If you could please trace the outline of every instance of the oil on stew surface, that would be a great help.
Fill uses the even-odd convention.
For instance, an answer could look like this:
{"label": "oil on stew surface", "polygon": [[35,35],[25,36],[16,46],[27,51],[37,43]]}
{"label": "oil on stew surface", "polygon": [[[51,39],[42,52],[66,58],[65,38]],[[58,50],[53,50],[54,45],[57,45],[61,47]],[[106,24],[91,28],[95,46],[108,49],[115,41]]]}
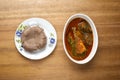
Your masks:
{"label": "oil on stew surface", "polygon": [[76,18],[74,19],[68,24],[65,35],[65,45],[68,52],[71,57],[76,60],[82,60],[86,58],[90,53],[92,48],[93,42],[93,33],[91,27],[87,21],[81,18]]}

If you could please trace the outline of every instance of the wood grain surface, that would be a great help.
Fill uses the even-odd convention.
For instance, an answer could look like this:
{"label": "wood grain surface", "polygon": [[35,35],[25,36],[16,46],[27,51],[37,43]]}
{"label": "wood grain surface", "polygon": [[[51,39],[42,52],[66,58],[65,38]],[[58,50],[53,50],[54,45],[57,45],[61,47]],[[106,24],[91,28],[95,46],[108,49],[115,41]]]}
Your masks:
{"label": "wood grain surface", "polygon": [[[120,0],[0,0],[0,80],[90,80],[120,80]],[[67,19],[72,15],[77,13],[83,13],[89,16],[94,22],[96,26],[98,32],[99,40],[99,44],[98,49],[95,56],[94,57],[89,63],[83,65],[79,65],[74,63],[69,60],[64,51],[62,43],[62,37],[63,29]],[[45,59],[36,61],[29,60],[23,57],[17,50],[14,43],[14,39],[15,31],[19,24],[24,20],[33,17],[44,18],[52,23],[57,32],[58,40],[57,45],[53,53]]]}

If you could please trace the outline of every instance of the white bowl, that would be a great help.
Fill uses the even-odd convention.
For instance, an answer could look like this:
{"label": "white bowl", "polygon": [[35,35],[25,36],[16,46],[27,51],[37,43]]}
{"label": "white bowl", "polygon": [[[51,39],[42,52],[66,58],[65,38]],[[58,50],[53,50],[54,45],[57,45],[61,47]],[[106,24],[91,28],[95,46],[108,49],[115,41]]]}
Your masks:
{"label": "white bowl", "polygon": [[[90,61],[94,56],[97,50],[98,44],[98,36],[97,31],[95,25],[91,19],[91,18],[84,14],[75,14],[71,16],[67,21],[64,27],[63,36],[63,44],[65,52],[69,59],[74,62],[78,64],[84,64]],[[85,20],[90,24],[93,34],[93,44],[92,49],[90,53],[85,59],[81,60],[76,60],[71,57],[68,52],[65,45],[65,33],[69,23],[74,19],[76,18],[81,18]]]}

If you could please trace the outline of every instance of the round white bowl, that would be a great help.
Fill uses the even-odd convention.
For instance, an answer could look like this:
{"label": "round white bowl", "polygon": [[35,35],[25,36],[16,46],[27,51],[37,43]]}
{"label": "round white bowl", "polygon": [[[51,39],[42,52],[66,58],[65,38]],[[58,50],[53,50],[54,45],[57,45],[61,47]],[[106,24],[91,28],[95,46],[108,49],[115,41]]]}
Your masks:
{"label": "round white bowl", "polygon": [[[91,19],[91,18],[84,14],[75,14],[71,16],[67,21],[64,27],[63,34],[63,44],[65,52],[69,59],[74,62],[78,64],[84,64],[90,61],[94,56],[97,50],[98,44],[98,36],[96,28],[94,23]],[[89,56],[84,59],[82,60],[76,60],[71,57],[68,52],[65,45],[65,36],[66,30],[68,26],[69,23],[74,19],[76,18],[81,18],[85,20],[90,24],[93,34],[93,44],[92,49],[89,55],[87,55]]]}

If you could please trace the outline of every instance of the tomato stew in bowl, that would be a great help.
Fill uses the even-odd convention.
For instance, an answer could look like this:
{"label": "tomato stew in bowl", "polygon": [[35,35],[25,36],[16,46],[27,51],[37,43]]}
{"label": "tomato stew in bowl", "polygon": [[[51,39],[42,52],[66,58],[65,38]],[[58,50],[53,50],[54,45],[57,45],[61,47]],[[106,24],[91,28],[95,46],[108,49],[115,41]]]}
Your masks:
{"label": "tomato stew in bowl", "polygon": [[86,63],[90,60],[91,60],[95,53],[97,49],[98,43],[98,38],[96,29],[94,24],[90,18],[86,15],[82,14],[76,14],[72,16],[71,16],[66,23],[64,28],[63,35],[63,43],[65,51],[67,55],[72,61],[77,63],[80,64]]}

